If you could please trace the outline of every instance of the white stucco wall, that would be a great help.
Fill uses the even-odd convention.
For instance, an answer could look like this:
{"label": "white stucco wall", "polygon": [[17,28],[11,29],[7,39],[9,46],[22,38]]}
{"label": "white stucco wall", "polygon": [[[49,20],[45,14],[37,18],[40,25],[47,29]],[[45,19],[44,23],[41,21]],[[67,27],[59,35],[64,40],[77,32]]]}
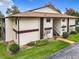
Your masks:
{"label": "white stucco wall", "polygon": [[[69,33],[71,31],[75,31],[75,26],[70,27],[72,26],[70,25],[75,25],[75,19],[69,19]],[[63,32],[64,32],[68,32],[67,31],[67,19],[66,18],[64,22],[62,21],[63,19],[61,21],[61,28],[64,24],[64,26],[66,26],[65,28],[64,28],[63,27],[61,31],[63,35]],[[64,29],[65,30],[64,31],[62,30]]]}
{"label": "white stucco wall", "polygon": [[[62,36],[63,32],[67,32],[67,23],[67,19],[61,19],[61,34]],[[65,28],[62,28],[62,26],[66,26]],[[64,20],[64,21],[63,22],[63,20]]]}
{"label": "white stucco wall", "polygon": [[[32,41],[35,41],[40,39],[40,18],[19,18],[19,27],[19,31],[29,30],[34,29],[39,29],[39,31],[29,32],[25,33],[21,33],[19,34],[20,44],[21,46],[26,44]],[[14,29],[18,31],[18,26],[17,28],[18,24],[18,23],[16,24],[15,25],[15,20],[12,20],[7,18],[5,22],[7,23],[5,23],[6,25],[6,41],[9,41],[14,40],[18,45],[18,33],[17,35],[17,39],[16,36],[16,32],[12,30]],[[52,17],[51,20],[50,18],[51,22],[46,22],[46,18],[44,18],[44,26],[43,24],[44,28],[44,33],[46,31],[45,28],[49,28],[52,27],[52,29],[50,29],[50,33],[51,35],[50,36],[52,39],[53,35],[53,21]],[[45,35],[44,38],[46,38]]]}
{"label": "white stucco wall", "polygon": [[[69,25],[75,25],[75,20],[77,19],[69,19]],[[71,26],[73,27],[69,27],[69,31],[75,31],[75,26]]]}
{"label": "white stucco wall", "polygon": [[[46,18],[44,18],[44,39],[49,38],[53,38],[53,22],[53,18],[50,18],[50,22],[45,21],[48,19]],[[45,28],[52,28],[52,29],[45,30]],[[49,31],[51,32],[47,34],[48,31]]]}
{"label": "white stucco wall", "polygon": [[54,27],[53,26],[53,18],[50,18],[50,22],[45,21],[48,19],[46,18],[44,18],[44,28]]}
{"label": "white stucco wall", "polygon": [[24,33],[19,34],[20,40],[20,44],[21,46],[26,44],[32,41],[35,41],[40,39],[39,36],[39,32],[37,31],[34,32]]}
{"label": "white stucco wall", "polygon": [[19,24],[21,25],[19,25],[20,29],[18,30],[22,31],[20,30],[25,30],[34,29],[38,29],[40,25],[39,26],[40,18],[20,18]]}
{"label": "white stucco wall", "polygon": [[[39,31],[25,33],[21,33],[19,34],[20,40],[20,44],[23,45],[29,43],[27,42],[35,41],[40,39],[40,18],[19,18],[19,22],[20,30],[19,28],[20,31],[27,30],[35,29],[39,29]],[[46,20],[48,19],[44,18],[44,26],[43,24],[44,28],[44,39],[45,39],[49,36],[45,35],[45,34],[48,30],[45,30],[45,28],[52,28],[52,29],[48,29],[50,30],[50,35],[51,39],[53,36],[53,28],[54,28],[56,27],[56,31],[61,35],[64,33],[62,32],[67,32],[67,19],[66,18],[64,22],[63,23],[62,19],[56,19],[50,18],[51,20],[51,22],[47,22]],[[5,35],[6,41],[9,41],[14,40],[17,44],[18,42],[18,35],[16,40],[16,36],[16,32],[12,30],[14,29],[17,30],[18,23],[16,26],[15,21],[16,20],[12,20],[7,18],[5,20],[5,26],[6,24],[5,28],[6,34],[5,32],[6,37]],[[75,19],[69,19],[69,25],[75,25]],[[69,27],[70,31],[72,30],[75,31],[75,26],[71,26],[73,27]],[[64,31],[62,31],[63,29],[62,27],[63,25],[66,26],[64,29]],[[54,27],[53,27],[53,23],[54,25]],[[54,20],[54,23],[53,22]]]}
{"label": "white stucco wall", "polygon": [[49,7],[45,7],[45,8],[38,9],[31,12],[41,12],[52,13],[58,13],[59,15],[59,12]]}
{"label": "white stucco wall", "polygon": [[4,41],[9,41],[14,40],[14,36],[13,25],[13,20],[12,20],[8,18],[6,18],[5,21],[5,38],[6,40]]}
{"label": "white stucco wall", "polygon": [[[41,28],[40,27],[40,18],[21,18],[19,21],[20,30],[19,28],[20,31],[26,30],[37,29]],[[25,33],[21,33],[19,34],[20,40],[20,45],[23,45],[28,43],[32,41],[35,41],[40,39],[40,29],[39,31],[29,32]]]}
{"label": "white stucco wall", "polygon": [[[19,30],[18,29],[18,21],[16,17],[13,21],[13,29]],[[15,21],[17,21],[17,25],[16,22]]]}

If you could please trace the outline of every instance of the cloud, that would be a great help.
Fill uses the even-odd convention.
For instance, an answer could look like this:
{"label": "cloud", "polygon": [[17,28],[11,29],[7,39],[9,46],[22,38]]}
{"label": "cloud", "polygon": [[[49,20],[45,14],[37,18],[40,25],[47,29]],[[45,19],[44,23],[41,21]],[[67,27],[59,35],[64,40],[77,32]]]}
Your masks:
{"label": "cloud", "polygon": [[0,7],[9,7],[13,5],[14,5],[13,1],[11,0],[0,0]]}

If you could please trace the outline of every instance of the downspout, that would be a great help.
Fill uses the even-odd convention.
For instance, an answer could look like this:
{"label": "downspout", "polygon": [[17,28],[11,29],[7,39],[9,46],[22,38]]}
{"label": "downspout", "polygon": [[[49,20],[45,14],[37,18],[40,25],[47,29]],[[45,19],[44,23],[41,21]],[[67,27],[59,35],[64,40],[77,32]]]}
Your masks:
{"label": "downspout", "polygon": [[19,25],[19,18],[17,18],[18,26],[18,32],[17,30],[18,36],[18,44],[20,47],[20,42],[19,31],[20,30]]}

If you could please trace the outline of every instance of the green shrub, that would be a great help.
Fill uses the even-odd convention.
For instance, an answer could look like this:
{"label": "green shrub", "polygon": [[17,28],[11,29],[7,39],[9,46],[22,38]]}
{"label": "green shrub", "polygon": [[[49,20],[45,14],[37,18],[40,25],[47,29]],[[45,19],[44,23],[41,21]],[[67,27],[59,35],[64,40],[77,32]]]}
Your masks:
{"label": "green shrub", "polygon": [[69,34],[68,32],[63,32],[63,38],[68,38]]}
{"label": "green shrub", "polygon": [[9,52],[10,50],[12,54],[13,54],[17,53],[20,49],[19,45],[14,43],[10,45],[9,48]]}
{"label": "green shrub", "polygon": [[35,41],[31,41],[33,42],[30,42],[26,45],[31,46],[35,46]]}
{"label": "green shrub", "polygon": [[46,45],[48,42],[48,40],[44,39],[46,40],[43,40],[33,41],[27,44],[29,46],[37,46],[35,47]]}
{"label": "green shrub", "polygon": [[77,32],[75,31],[71,31],[70,34],[77,34]]}
{"label": "green shrub", "polygon": [[36,42],[35,46],[39,47],[37,46],[43,46],[47,44],[48,44],[48,40],[44,39],[46,40],[40,40],[36,41]]}
{"label": "green shrub", "polygon": [[76,27],[76,30],[79,34],[79,27]]}

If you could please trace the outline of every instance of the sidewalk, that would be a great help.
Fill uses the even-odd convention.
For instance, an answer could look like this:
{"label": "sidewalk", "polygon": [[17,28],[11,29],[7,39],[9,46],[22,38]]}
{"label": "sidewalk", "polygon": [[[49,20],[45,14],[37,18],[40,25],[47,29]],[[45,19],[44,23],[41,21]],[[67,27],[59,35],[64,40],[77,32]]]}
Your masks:
{"label": "sidewalk", "polygon": [[71,44],[76,43],[73,41],[71,41],[67,39],[61,38],[57,38],[57,40],[60,40],[68,43]]}

